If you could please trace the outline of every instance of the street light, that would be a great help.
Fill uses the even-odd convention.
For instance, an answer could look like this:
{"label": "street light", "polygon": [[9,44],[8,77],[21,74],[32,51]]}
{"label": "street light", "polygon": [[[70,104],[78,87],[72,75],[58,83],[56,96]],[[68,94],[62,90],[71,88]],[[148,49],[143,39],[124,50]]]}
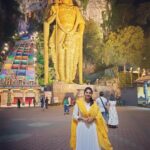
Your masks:
{"label": "street light", "polygon": [[133,69],[134,68],[130,67],[130,75],[131,81],[131,85],[132,87],[133,78],[132,73]]}
{"label": "street light", "polygon": [[140,67],[137,68],[138,74],[138,79],[140,76]]}

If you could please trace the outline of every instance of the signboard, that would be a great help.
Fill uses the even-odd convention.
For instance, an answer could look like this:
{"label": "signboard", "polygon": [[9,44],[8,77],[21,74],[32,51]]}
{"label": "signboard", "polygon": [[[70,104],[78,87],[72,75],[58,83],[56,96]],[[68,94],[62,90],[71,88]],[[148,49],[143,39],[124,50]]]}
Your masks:
{"label": "signboard", "polygon": [[144,87],[137,87],[137,92],[138,104],[142,104],[143,105],[149,103],[150,103],[150,87],[146,88],[148,89],[147,95],[148,93],[148,99],[146,100],[144,92]]}

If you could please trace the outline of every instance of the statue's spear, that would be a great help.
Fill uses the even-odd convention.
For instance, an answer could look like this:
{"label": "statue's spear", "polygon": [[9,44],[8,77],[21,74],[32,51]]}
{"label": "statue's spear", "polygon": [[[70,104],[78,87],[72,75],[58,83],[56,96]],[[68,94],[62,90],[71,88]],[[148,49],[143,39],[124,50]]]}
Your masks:
{"label": "statue's spear", "polygon": [[[58,40],[57,36],[58,32],[57,29],[58,31],[58,25],[57,20],[58,10],[59,0],[54,0],[56,1],[55,6],[56,4],[56,21],[55,19],[56,23],[55,28],[56,29],[55,42],[56,48],[55,46],[56,50],[56,58],[58,57],[58,43],[57,45]],[[55,71],[59,71],[58,70],[59,68],[59,63],[58,65],[59,61],[57,61],[57,58],[56,60],[56,66],[57,70]],[[56,77],[58,80],[59,76],[58,72],[56,73]]]}

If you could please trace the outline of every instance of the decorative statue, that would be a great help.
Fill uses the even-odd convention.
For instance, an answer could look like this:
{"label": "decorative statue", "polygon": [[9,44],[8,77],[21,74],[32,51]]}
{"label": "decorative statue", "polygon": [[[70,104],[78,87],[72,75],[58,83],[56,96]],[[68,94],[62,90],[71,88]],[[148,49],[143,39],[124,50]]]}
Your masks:
{"label": "decorative statue", "polygon": [[79,68],[79,81],[81,85],[82,83],[82,59],[83,55],[82,53],[83,35],[85,23],[83,18],[78,7],[73,5],[73,4],[72,0],[61,0],[62,1],[58,1],[57,0],[55,4],[51,6],[48,18],[46,20],[44,23],[44,55],[45,63],[44,67],[45,71],[45,84],[49,83],[48,82],[48,72],[49,58],[49,54],[51,55],[55,70],[56,76],[56,80],[61,81],[67,82],[68,83],[72,83],[75,78],[77,68],[77,64]]}

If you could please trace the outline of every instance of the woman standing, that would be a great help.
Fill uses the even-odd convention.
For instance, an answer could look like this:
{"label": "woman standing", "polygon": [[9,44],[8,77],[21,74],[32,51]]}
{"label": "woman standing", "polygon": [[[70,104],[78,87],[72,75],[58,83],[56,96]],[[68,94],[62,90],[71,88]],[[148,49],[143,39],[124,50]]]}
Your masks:
{"label": "woman standing", "polygon": [[108,125],[110,128],[114,128],[118,127],[119,121],[118,120],[118,116],[116,108],[116,102],[115,98],[113,94],[111,94],[110,99],[108,104],[109,106],[109,116]]}
{"label": "woman standing", "polygon": [[97,105],[92,98],[93,91],[92,90],[90,87],[87,87],[84,91],[84,98],[79,98],[76,102],[73,113],[73,118],[71,128],[71,135],[70,144],[72,149],[75,150],[101,150],[101,147],[106,150],[111,150],[113,149],[110,142],[109,141],[108,136],[108,132],[107,127],[101,113],[100,113],[99,109]]}

